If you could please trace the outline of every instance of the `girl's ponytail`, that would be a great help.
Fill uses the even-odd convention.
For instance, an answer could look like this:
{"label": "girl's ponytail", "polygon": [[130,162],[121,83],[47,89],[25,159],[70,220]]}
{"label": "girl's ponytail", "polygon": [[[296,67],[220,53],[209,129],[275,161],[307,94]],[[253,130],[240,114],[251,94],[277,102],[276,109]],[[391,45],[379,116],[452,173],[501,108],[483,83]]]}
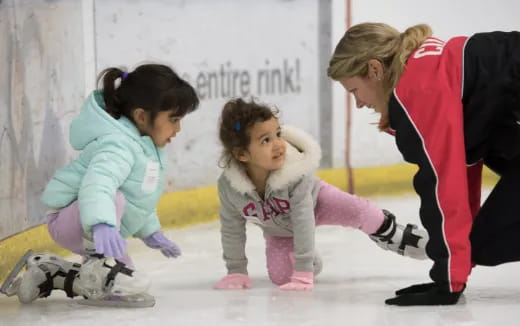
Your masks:
{"label": "girl's ponytail", "polygon": [[117,79],[121,79],[120,83],[126,73],[122,70],[116,67],[112,67],[104,70],[100,73],[98,80],[98,85],[101,81],[103,91],[103,95],[106,107],[106,112],[118,120],[122,114],[122,106],[123,104],[117,93],[116,83]]}

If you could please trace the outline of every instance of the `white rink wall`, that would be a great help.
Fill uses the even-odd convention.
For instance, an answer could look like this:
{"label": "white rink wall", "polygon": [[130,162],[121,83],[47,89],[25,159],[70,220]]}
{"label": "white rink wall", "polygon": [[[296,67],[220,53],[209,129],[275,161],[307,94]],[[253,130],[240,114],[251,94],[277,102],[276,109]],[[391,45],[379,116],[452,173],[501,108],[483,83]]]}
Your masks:
{"label": "white rink wall", "polygon": [[[96,74],[107,66],[125,66],[129,68],[146,61],[158,61],[171,65],[194,85],[202,100],[199,110],[185,119],[182,133],[168,149],[170,160],[167,191],[178,191],[215,183],[219,170],[217,166],[219,151],[217,136],[217,118],[223,103],[229,96],[255,96],[282,109],[282,122],[300,126],[321,141],[325,156],[323,167],[343,167],[345,163],[345,121],[346,96],[344,90],[324,78],[327,59],[346,28],[346,0],[266,0],[262,1],[246,0],[147,0],[0,0],[0,81],[0,195],[0,240],[43,222],[44,207],[38,202],[40,194],[54,170],[77,155],[68,144],[68,130],[71,119],[77,114],[84,97],[94,88]],[[425,22],[432,26],[437,37],[444,37],[497,29],[508,30],[520,29],[520,22],[516,19],[520,3],[515,1],[488,2],[439,0],[434,2],[415,1],[351,0],[352,22],[383,21],[402,30],[409,25]],[[367,111],[353,109],[351,156],[354,167],[382,166],[401,162],[401,158],[394,145],[392,137],[379,133],[370,124],[378,119]]]}
{"label": "white rink wall", "polygon": [[55,167],[63,165],[75,155],[68,144],[68,124],[77,113],[84,96],[84,60],[82,16],[82,3],[78,1],[1,0],[0,5],[0,239],[42,222],[44,209],[39,200],[44,186],[52,174]]}

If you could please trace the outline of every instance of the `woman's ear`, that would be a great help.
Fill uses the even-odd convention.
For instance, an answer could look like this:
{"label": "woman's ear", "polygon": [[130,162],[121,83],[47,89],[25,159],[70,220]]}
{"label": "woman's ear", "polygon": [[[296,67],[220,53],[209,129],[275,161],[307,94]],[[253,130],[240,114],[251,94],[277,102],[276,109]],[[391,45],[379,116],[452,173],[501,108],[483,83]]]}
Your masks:
{"label": "woman's ear", "polygon": [[382,64],[379,60],[375,59],[370,59],[368,62],[368,76],[373,79],[379,81],[383,79],[384,72],[384,68]]}

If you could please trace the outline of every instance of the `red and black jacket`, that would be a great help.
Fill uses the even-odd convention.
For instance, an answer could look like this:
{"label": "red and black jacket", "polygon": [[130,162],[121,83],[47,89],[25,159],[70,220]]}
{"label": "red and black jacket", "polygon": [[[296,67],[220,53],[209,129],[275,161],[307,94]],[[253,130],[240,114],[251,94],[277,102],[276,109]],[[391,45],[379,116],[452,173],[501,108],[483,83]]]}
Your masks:
{"label": "red and black jacket", "polygon": [[471,247],[469,237],[473,221],[480,207],[481,180],[482,162],[500,174],[520,157],[520,32],[494,32],[477,34],[470,37],[455,37],[446,42],[430,37],[409,57],[406,68],[394,90],[389,103],[389,116],[390,126],[395,132],[397,146],[407,162],[417,164],[419,169],[413,180],[414,188],[421,198],[420,217],[430,236],[427,250],[428,256],[435,262],[429,274],[435,282],[446,284],[450,292],[461,290],[471,270]]}

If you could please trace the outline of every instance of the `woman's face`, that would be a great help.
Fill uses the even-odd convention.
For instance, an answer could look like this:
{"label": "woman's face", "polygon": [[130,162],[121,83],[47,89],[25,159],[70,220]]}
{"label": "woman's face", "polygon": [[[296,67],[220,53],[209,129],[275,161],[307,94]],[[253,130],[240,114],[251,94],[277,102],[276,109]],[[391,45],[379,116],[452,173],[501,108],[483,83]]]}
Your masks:
{"label": "woman's face", "polygon": [[369,77],[361,77],[357,76],[355,77],[348,77],[340,79],[339,81],[346,90],[354,96],[356,103],[357,108],[361,108],[366,107],[370,108],[377,112],[381,113],[382,109],[387,105],[384,105],[384,98],[382,86],[380,82]]}
{"label": "woman's face", "polygon": [[346,90],[354,96],[358,108],[368,107],[379,113],[383,113],[386,112],[387,106],[383,84],[383,68],[380,62],[376,60],[370,60],[368,64],[369,68],[367,77],[362,77],[358,76],[352,77],[345,77],[338,80]]}

